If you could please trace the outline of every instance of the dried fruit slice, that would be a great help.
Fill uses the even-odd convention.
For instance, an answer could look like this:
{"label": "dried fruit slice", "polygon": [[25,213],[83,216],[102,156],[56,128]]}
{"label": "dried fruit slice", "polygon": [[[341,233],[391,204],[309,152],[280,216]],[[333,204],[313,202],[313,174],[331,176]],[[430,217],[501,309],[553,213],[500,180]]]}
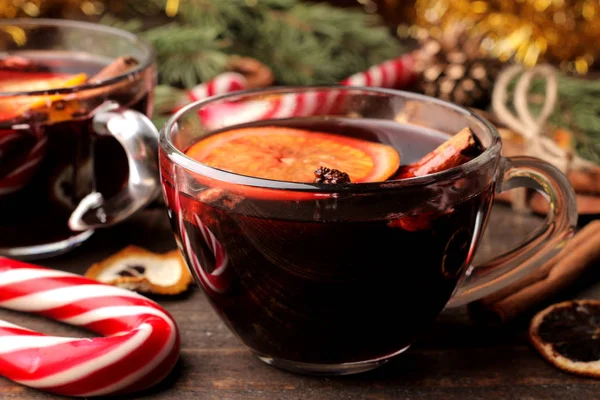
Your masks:
{"label": "dried fruit slice", "polygon": [[209,166],[243,175],[267,179],[294,182],[313,183],[315,178],[315,170],[322,166],[347,173],[352,183],[384,181],[394,174],[399,167],[400,159],[398,152],[392,147],[387,145],[333,134],[281,127],[268,126],[236,129],[216,134],[194,144],[187,152],[188,156]]}
{"label": "dried fruit slice", "polygon": [[164,254],[156,254],[135,246],[129,246],[99,263],[92,265],[85,275],[87,277],[108,284],[139,292],[169,295],[178,294],[186,290],[193,280],[178,249]]}
{"label": "dried fruit slice", "polygon": [[[60,75],[44,73],[36,74],[21,74],[15,73],[15,76],[9,79],[0,80],[0,92],[5,93],[13,93],[39,91],[45,91],[57,89],[67,88],[83,84],[87,80],[87,75],[83,73],[72,75]],[[53,102],[61,99],[63,95],[54,94],[56,95],[25,96],[0,98],[0,120],[6,120],[18,117],[31,109],[39,107],[48,106]]]}
{"label": "dried fruit slice", "polygon": [[535,315],[530,324],[529,335],[531,342],[538,352],[549,362],[561,370],[578,375],[600,378],[600,300],[575,300],[555,304],[541,311]]}

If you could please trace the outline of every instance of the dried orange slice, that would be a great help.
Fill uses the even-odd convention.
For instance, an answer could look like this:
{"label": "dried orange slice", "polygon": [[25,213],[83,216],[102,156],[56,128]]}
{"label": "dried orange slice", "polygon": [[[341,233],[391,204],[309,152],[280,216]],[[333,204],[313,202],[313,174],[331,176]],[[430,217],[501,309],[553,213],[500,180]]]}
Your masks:
{"label": "dried orange slice", "polygon": [[193,279],[179,250],[177,249],[163,254],[151,252],[145,249],[131,245],[100,262],[92,265],[86,273],[86,277],[108,284],[143,293],[151,293],[165,295],[173,295],[181,293],[187,290]]}
{"label": "dried orange slice", "polygon": [[575,300],[558,303],[550,306],[536,314],[530,323],[529,335],[531,342],[538,352],[550,363],[561,370],[577,375],[600,378],[600,300]]}
{"label": "dried orange slice", "polygon": [[[48,76],[48,74],[31,74],[28,78],[27,74],[20,74],[11,79],[5,79],[0,81],[0,92],[4,93],[19,92],[44,91],[73,87],[84,83],[87,79],[87,75],[83,73],[72,75],[60,75]],[[8,97],[4,98],[0,97],[0,119],[5,120],[17,117],[34,108],[48,106],[53,102],[61,99],[64,95],[54,94],[56,95],[22,96]]]}
{"label": "dried orange slice", "polygon": [[344,172],[349,175],[351,183],[372,182],[383,182],[395,173],[400,163],[400,157],[397,151],[389,145],[327,133],[282,127],[268,126],[236,129],[216,134],[194,144],[187,152],[188,156],[209,166],[242,175],[274,180],[293,182],[312,183],[315,179],[315,170],[322,166]]}

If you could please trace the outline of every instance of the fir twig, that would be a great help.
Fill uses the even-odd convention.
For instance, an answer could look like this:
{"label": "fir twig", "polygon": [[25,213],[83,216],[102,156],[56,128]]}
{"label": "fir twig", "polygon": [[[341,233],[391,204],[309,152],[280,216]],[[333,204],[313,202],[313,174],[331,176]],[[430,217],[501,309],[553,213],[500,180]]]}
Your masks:
{"label": "fir twig", "polygon": [[169,85],[159,85],[155,87],[154,95],[155,93],[154,108],[154,115],[164,114],[168,114],[172,113],[175,106],[179,100],[185,98],[184,90],[173,87]]}
{"label": "fir twig", "polygon": [[236,47],[237,51],[257,58],[273,70],[277,81],[287,84],[330,84],[335,83],[354,73],[364,70],[373,65],[400,54],[403,50],[398,42],[381,23],[378,17],[349,9],[342,9],[326,4],[296,2],[298,3],[286,11],[271,9],[264,13],[262,23],[258,25],[253,47],[241,44]]}
{"label": "fir twig", "polygon": [[[318,84],[335,83],[354,73],[364,70],[373,65],[401,54],[404,50],[394,36],[384,27],[380,18],[360,11],[316,3],[305,3],[299,0],[260,0],[253,2],[245,0],[180,0],[179,12],[169,25],[151,29],[141,34],[156,48],[161,83],[189,87],[212,78],[228,68],[227,57],[234,54],[256,58],[272,69],[278,84]],[[127,2],[128,18],[132,15],[163,17],[166,0],[131,0]],[[119,23],[114,18],[106,20],[112,24]]]}
{"label": "fir twig", "polygon": [[179,26],[175,24],[169,24],[149,31],[141,35],[155,48],[157,55],[157,67],[160,74],[168,84],[177,85],[181,84],[185,87],[192,87],[203,81],[208,80],[226,69],[228,62],[228,56],[223,50],[227,47],[227,43],[220,39],[222,33],[215,27],[207,27]]}
{"label": "fir twig", "polygon": [[125,30],[134,33],[139,33],[143,27],[143,23],[138,19],[133,19],[123,20],[116,17],[110,14],[105,14],[99,21],[99,23],[123,30]]}

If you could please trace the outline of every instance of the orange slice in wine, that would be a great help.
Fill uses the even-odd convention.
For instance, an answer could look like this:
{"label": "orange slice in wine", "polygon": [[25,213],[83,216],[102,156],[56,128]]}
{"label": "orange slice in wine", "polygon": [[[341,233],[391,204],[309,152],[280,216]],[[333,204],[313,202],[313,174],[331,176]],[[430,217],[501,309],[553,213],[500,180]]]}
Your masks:
{"label": "orange slice in wine", "polygon": [[[11,79],[5,79],[0,81],[0,93],[13,93],[39,91],[48,91],[59,89],[72,87],[83,84],[87,80],[87,75],[83,73],[72,75],[60,75],[48,76],[48,74],[24,74],[15,73],[15,77]],[[49,106],[53,102],[62,99],[64,95],[56,94],[50,95],[30,96],[0,97],[0,120],[5,120],[15,118],[34,108]]]}
{"label": "orange slice in wine", "polygon": [[374,142],[332,134],[290,128],[269,126],[237,129],[216,134],[194,144],[187,152],[188,156],[209,166],[238,174],[260,178],[290,182],[311,183],[315,181],[315,170],[322,166],[344,172],[349,175],[351,183],[374,182],[384,181],[394,174],[399,167],[400,159],[398,152],[392,146]]}

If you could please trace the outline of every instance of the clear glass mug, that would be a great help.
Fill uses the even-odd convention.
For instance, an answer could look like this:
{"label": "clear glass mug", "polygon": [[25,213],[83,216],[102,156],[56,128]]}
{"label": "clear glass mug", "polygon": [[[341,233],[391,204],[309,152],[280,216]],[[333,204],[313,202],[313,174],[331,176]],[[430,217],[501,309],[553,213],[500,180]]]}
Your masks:
{"label": "clear glass mug", "polygon": [[[263,361],[288,370],[314,374],[347,374],[370,370],[406,349],[445,307],[459,306],[497,291],[539,267],[572,236],[577,220],[574,192],[565,176],[550,164],[531,157],[501,157],[502,142],[494,126],[465,108],[409,92],[373,88],[307,87],[266,89],[235,93],[196,102],[178,111],[163,127],[160,139],[159,160],[163,192],[177,242],[198,284],[204,289],[213,308],[232,331]],[[202,137],[241,123],[277,123],[277,118],[294,118],[318,129],[323,118],[350,117],[344,123],[378,127],[382,120],[407,127],[422,127],[452,135],[468,125],[486,148],[481,155],[463,165],[439,173],[401,180],[336,187],[260,179],[209,167],[186,156],[184,151]],[[546,220],[533,237],[515,249],[483,265],[471,265],[496,193],[518,187],[528,187],[545,194],[551,205]],[[278,113],[266,112],[274,104],[292,104],[293,96],[302,96],[301,108],[280,107]],[[335,99],[336,107],[308,106],[309,99]],[[391,143],[402,143],[402,131],[390,130],[384,138]],[[428,151],[415,150],[404,163],[414,162]],[[410,220],[428,223],[410,225]]]}
{"label": "clear glass mug", "polygon": [[120,57],[133,57],[138,63],[132,68],[107,75],[92,82],[86,81],[74,86],[50,90],[0,89],[0,208],[4,211],[0,221],[0,256],[24,259],[33,259],[62,253],[80,244],[92,235],[95,229],[110,226],[123,220],[160,195],[157,155],[158,132],[148,117],[153,109],[153,91],[157,80],[153,49],[149,45],[130,33],[101,25],[75,21],[44,19],[0,20],[0,58],[3,66],[0,72],[0,85],[21,73],[44,77],[49,70],[70,74],[86,73],[88,79],[102,68]]}

